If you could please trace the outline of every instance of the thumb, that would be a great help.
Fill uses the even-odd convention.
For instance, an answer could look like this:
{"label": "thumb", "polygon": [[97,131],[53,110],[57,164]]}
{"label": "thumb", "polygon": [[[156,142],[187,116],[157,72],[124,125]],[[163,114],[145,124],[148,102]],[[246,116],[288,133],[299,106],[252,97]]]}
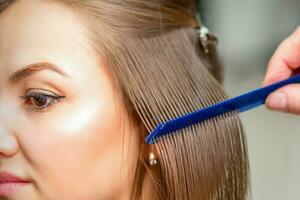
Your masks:
{"label": "thumb", "polygon": [[292,84],[281,88],[269,95],[266,100],[266,105],[269,109],[274,110],[280,111],[297,114],[300,115],[300,84]]}

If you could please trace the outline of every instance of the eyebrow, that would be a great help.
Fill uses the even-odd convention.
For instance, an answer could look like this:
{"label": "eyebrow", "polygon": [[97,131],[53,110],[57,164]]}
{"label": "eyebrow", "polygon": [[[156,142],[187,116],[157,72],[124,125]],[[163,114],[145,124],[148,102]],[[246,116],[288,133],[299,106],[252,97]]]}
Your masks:
{"label": "eyebrow", "polygon": [[41,62],[37,63],[31,64],[20,69],[15,72],[9,77],[9,81],[13,83],[16,83],[27,77],[32,75],[38,72],[45,70],[49,70],[57,73],[65,77],[69,77],[69,76],[55,65],[48,62]]}

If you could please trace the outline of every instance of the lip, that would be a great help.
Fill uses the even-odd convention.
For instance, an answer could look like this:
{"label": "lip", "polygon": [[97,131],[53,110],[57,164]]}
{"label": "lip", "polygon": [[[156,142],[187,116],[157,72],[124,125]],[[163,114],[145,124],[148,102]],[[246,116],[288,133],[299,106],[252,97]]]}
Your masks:
{"label": "lip", "polygon": [[6,172],[0,172],[0,196],[8,196],[20,189],[30,184],[31,182],[31,181],[21,178],[13,174]]}

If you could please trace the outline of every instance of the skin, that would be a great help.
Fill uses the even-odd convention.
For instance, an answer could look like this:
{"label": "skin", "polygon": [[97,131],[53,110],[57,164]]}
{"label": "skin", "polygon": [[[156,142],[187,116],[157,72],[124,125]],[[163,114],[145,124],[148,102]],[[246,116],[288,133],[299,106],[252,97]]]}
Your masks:
{"label": "skin", "polygon": [[[42,2],[38,0],[20,0],[0,14],[0,172],[4,171],[12,173],[24,179],[32,180],[31,184],[6,197],[0,197],[1,200],[35,200],[40,199],[91,200],[128,199],[132,188],[133,176],[138,160],[138,141],[134,135],[138,134],[136,129],[125,110],[118,91],[115,87],[104,61],[99,58],[90,46],[85,28],[71,11],[58,4]],[[23,67],[39,62],[46,62],[54,64],[67,75],[63,76],[51,70],[43,70],[35,73],[18,82],[11,83],[8,79],[11,74]],[[41,93],[61,95],[66,96],[56,103],[49,106],[41,112],[36,111],[33,99],[26,101],[19,96],[25,96],[27,91],[32,89]]]}
{"label": "skin", "polygon": [[[299,73],[300,61],[300,27],[298,27],[296,31],[290,36],[282,42],[272,57],[269,63],[268,69],[263,83],[264,86],[286,79],[292,76]],[[273,93],[267,98],[266,103],[267,107],[273,110],[292,113],[300,115],[300,84],[292,84],[281,88]]]}

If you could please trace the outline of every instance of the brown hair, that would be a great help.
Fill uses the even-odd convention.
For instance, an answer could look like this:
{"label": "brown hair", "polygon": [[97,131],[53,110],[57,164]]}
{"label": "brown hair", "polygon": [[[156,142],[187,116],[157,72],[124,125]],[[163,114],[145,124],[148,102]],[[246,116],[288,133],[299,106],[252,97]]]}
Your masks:
{"label": "brown hair", "polygon": [[[100,56],[106,60],[118,83],[121,90],[124,94],[124,101],[128,101],[127,106],[128,111],[136,114],[136,123],[145,129],[141,129],[141,155],[143,150],[145,136],[159,124],[168,120],[214,103],[227,98],[220,85],[220,69],[216,60],[215,48],[210,46],[211,53],[207,56],[201,48],[194,28],[198,25],[195,17],[196,7],[194,0],[69,0],[54,1],[63,4],[79,13],[82,20],[88,27],[90,32],[91,43]],[[225,200],[243,200],[247,198],[248,184],[248,163],[244,133],[239,119],[236,113],[230,113],[184,129],[157,141],[154,146],[160,163],[154,167],[150,167],[141,159],[138,165],[132,199],[138,199],[142,197],[141,184],[146,173],[150,174],[153,180],[153,186],[160,199],[177,200],[187,199],[192,200],[208,200],[212,199]],[[14,1],[0,0],[0,11]]]}

